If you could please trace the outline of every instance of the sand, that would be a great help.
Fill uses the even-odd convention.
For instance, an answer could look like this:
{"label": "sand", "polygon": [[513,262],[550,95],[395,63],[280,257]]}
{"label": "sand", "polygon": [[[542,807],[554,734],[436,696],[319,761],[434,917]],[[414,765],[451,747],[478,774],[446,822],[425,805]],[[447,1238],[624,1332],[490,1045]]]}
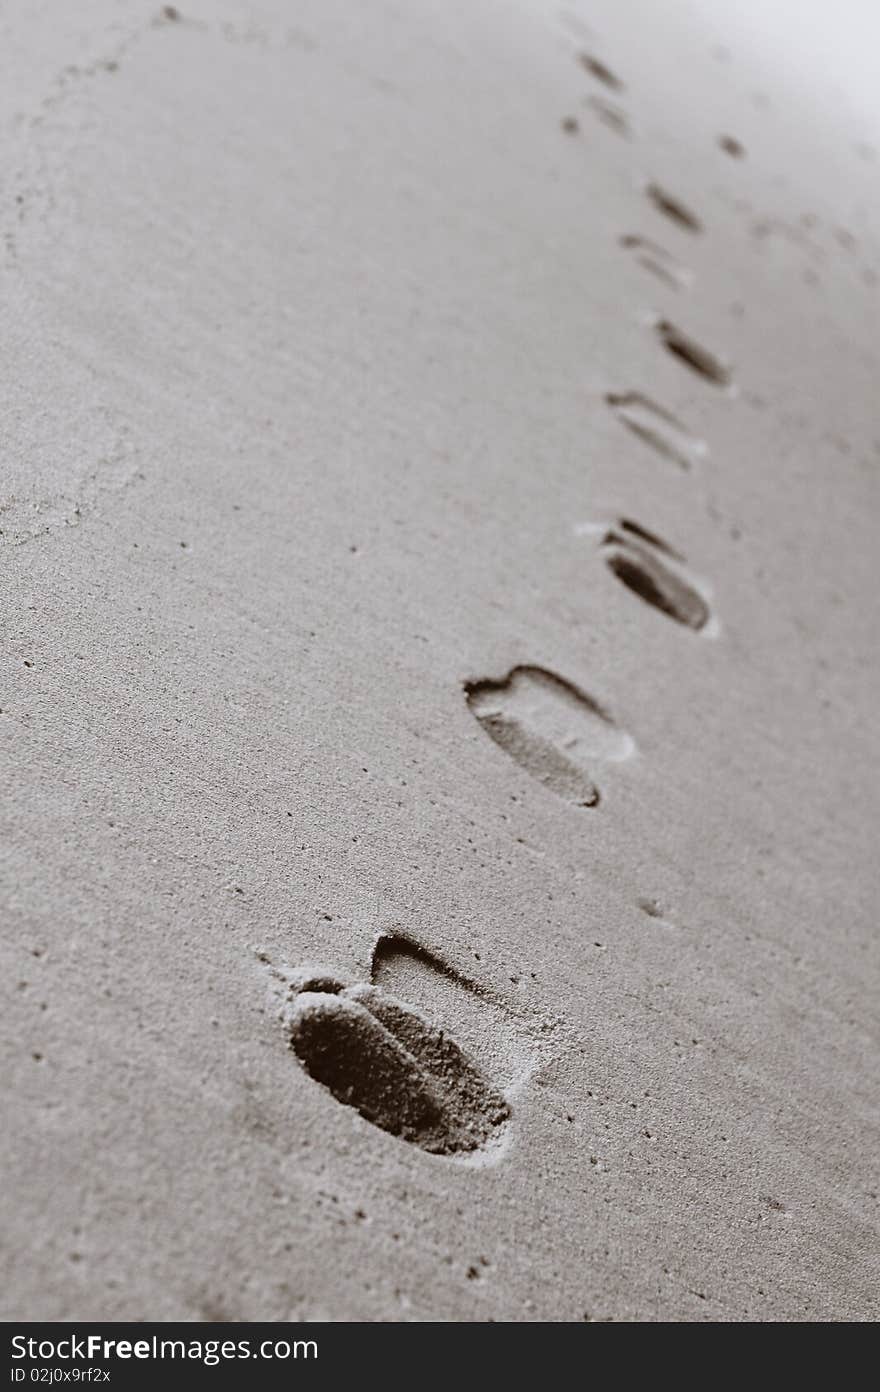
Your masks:
{"label": "sand", "polygon": [[205,1320],[864,1320],[878,1315],[877,559],[880,126],[865,15],[854,0],[801,20],[786,4],[379,0],[187,0],[176,10],[134,0],[17,1],[1,17],[2,228],[3,892],[3,1318]]}

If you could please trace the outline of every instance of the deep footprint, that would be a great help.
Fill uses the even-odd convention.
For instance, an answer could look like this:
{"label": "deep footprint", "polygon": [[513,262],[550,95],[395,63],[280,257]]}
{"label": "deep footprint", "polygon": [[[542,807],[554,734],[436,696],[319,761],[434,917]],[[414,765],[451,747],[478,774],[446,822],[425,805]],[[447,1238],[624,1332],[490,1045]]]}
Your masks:
{"label": "deep footprint", "polygon": [[464,685],[469,709],[492,740],[528,774],[561,797],[580,807],[595,807],[601,799],[590,770],[595,762],[624,760],[634,752],[634,742],[590,696],[556,674],[535,666],[516,666],[500,681],[485,679]]}
{"label": "deep footprint", "polygon": [[[712,615],[708,603],[683,573],[683,557],[654,534],[634,523],[622,518],[619,527],[609,529],[602,541],[601,548],[608,568],[642,600],[682,625],[696,631],[704,629]],[[661,560],[658,551],[666,558]]]}
{"label": "deep footprint", "polygon": [[706,444],[691,433],[684,424],[671,413],[639,392],[606,393],[606,402],[624,426],[663,457],[673,462],[685,471],[689,470],[708,453]]}
{"label": "deep footprint", "polygon": [[658,320],[655,326],[659,338],[668,351],[698,375],[718,386],[729,386],[731,379],[730,369],[711,353],[667,320]]}
{"label": "deep footprint", "polygon": [[458,1045],[444,1032],[392,996],[369,984],[348,985],[324,975],[305,979],[292,987],[294,993],[284,1014],[292,1049],[311,1077],[328,1088],[337,1100],[356,1109],[364,1118],[384,1130],[436,1155],[463,1155],[486,1147],[499,1133],[511,1114],[508,1103]]}

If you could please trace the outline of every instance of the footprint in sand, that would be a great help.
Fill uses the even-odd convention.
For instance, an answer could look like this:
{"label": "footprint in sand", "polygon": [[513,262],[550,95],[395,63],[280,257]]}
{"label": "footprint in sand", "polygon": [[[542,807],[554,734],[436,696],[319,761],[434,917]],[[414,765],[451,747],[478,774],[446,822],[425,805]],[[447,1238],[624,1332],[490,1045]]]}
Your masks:
{"label": "footprint in sand", "polygon": [[722,135],[718,137],[718,144],[721,149],[732,158],[739,159],[744,159],[746,151],[742,143],[734,137],[727,135]]}
{"label": "footprint in sand", "polygon": [[652,182],[645,187],[644,192],[649,201],[657,211],[681,229],[697,234],[703,231],[702,221],[684,203],[657,184]]}
{"label": "footprint in sand", "polygon": [[289,979],[284,1018],[291,1048],[311,1077],[328,1089],[339,1102],[352,1107],[374,1125],[429,1152],[446,1156],[463,1156],[484,1150],[499,1138],[510,1115],[509,1102],[451,1036],[401,1000],[374,984],[345,982],[331,973],[301,973]]}
{"label": "footprint in sand", "polygon": [[716,635],[718,628],[717,620],[713,618],[708,599],[686,568],[685,558],[654,533],[629,519],[621,518],[612,524],[588,523],[576,528],[579,534],[599,534],[599,549],[608,567],[616,577],[643,601],[687,628]]}
{"label": "footprint in sand", "polygon": [[587,99],[586,104],[606,127],[624,138],[630,138],[631,129],[628,115],[622,107],[603,98],[596,96],[591,96]]}
{"label": "footprint in sand", "polygon": [[669,286],[677,290],[688,289],[692,283],[693,277],[674,257],[655,241],[637,234],[627,234],[619,237],[619,244],[632,254],[638,264]]}
{"label": "footprint in sand", "polygon": [[624,88],[624,83],[602,60],[589,53],[582,53],[577,56],[580,63],[584,70],[612,91],[621,92]]}
{"label": "footprint in sand", "polygon": [[591,696],[556,674],[536,666],[516,666],[501,680],[486,679],[465,683],[467,705],[487,735],[527,773],[562,798],[580,807],[595,807],[600,802],[600,793],[591,773],[595,763],[626,760],[635,750],[634,741]]}
{"label": "footprint in sand", "polygon": [[729,367],[709,351],[668,320],[660,319],[654,322],[655,330],[661,342],[669,352],[688,367],[691,371],[717,386],[728,387],[731,382],[731,373]]}
{"label": "footprint in sand", "polygon": [[630,431],[659,454],[687,471],[708,454],[708,444],[696,436],[673,414],[640,392],[631,391],[618,393],[606,393],[605,400],[621,423]]}

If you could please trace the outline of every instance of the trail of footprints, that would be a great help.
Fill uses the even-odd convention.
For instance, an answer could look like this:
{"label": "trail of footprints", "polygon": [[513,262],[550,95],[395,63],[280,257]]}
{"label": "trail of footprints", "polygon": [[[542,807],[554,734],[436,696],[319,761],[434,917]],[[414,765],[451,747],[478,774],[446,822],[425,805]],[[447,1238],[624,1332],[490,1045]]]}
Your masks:
{"label": "trail of footprints", "polygon": [[[705,444],[695,438],[684,424],[637,389],[606,394],[606,400],[621,422],[659,454],[687,470],[706,450]],[[720,388],[731,388],[731,367],[666,317],[656,317],[652,324],[658,341],[668,353],[702,379]],[[644,269],[669,288],[680,291],[689,289],[693,281],[689,270],[655,239],[639,232],[627,232],[619,237],[619,244]],[[680,233],[696,236],[704,234],[703,221],[685,202],[654,179],[644,184],[642,192],[650,208]],[[627,138],[632,132],[627,110],[595,92],[588,95],[585,103],[604,124]],[[581,68],[605,90],[613,92],[618,99],[625,91],[625,84],[606,63],[589,52],[577,55]],[[725,133],[717,138],[718,147],[731,158],[744,159],[745,148],[733,137]],[[564,130],[576,135],[580,127],[573,117],[562,122]]]}
{"label": "trail of footprints", "polygon": [[[457,995],[446,1002],[460,1024],[462,1002],[468,1000],[480,1015],[471,1040],[478,1047],[488,1010],[496,1039],[510,1029],[510,1015],[480,987],[403,935],[381,936],[374,951],[369,981],[352,981],[331,970],[281,972],[284,985],[282,1016],[290,1048],[310,1077],[372,1124],[437,1156],[460,1158],[495,1151],[512,1115],[509,1086],[499,1085],[436,1017],[437,981]],[[538,664],[519,664],[501,675],[468,679],[462,688],[468,711],[496,749],[545,790],[578,809],[597,809],[602,801],[603,770],[634,755],[635,742],[606,707],[574,681]],[[583,524],[576,531],[596,538],[596,554],[628,593],[683,629],[700,635],[718,632],[707,589],[690,573],[684,556],[653,531],[628,517]],[[670,412],[636,389],[606,393],[605,404],[632,435],[683,471],[691,471],[708,453],[707,445]],[[690,372],[720,389],[731,386],[730,367],[664,316],[652,322],[658,343]],[[690,287],[691,274],[654,239],[630,232],[618,240],[639,264],[675,292]],[[683,202],[654,181],[642,190],[650,206],[680,232],[700,236],[703,223]],[[622,107],[594,93],[586,101],[603,123],[624,137],[630,134],[629,117]],[[578,59],[589,76],[617,98],[626,90],[621,79],[597,56],[584,53]],[[743,158],[745,151],[733,137],[721,136],[718,145],[730,157]],[[413,996],[430,977],[432,985],[418,1006],[396,994],[401,987]],[[569,116],[561,124],[570,135],[579,132],[578,120]]]}

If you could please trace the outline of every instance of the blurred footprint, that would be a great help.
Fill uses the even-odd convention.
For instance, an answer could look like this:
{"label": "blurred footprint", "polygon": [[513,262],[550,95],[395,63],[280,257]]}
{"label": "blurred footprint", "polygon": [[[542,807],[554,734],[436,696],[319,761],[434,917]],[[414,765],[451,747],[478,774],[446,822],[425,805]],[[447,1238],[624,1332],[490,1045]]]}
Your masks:
{"label": "blurred footprint", "polygon": [[698,460],[705,457],[709,451],[706,443],[692,434],[683,423],[670,412],[639,392],[632,391],[623,393],[607,393],[604,399],[624,426],[663,457],[675,463],[683,470],[690,470]]}
{"label": "blurred footprint", "polygon": [[677,289],[686,289],[692,284],[693,276],[663,248],[648,238],[633,234],[626,234],[619,239],[620,246],[632,252],[637,263],[671,287]]}
{"label": "blurred footprint", "polygon": [[657,184],[652,182],[645,187],[645,194],[655,209],[681,229],[694,233],[700,233],[703,229],[702,222],[684,203]]}
{"label": "blurred footprint", "polygon": [[630,139],[631,130],[628,116],[623,108],[604,99],[596,96],[592,96],[587,99],[586,105],[595,113],[597,117],[605,126],[624,138]]}
{"label": "blurred footprint", "polygon": [[603,61],[588,53],[584,52],[579,55],[579,60],[582,66],[590,75],[598,80],[611,90],[622,91],[625,86],[621,80]]}

